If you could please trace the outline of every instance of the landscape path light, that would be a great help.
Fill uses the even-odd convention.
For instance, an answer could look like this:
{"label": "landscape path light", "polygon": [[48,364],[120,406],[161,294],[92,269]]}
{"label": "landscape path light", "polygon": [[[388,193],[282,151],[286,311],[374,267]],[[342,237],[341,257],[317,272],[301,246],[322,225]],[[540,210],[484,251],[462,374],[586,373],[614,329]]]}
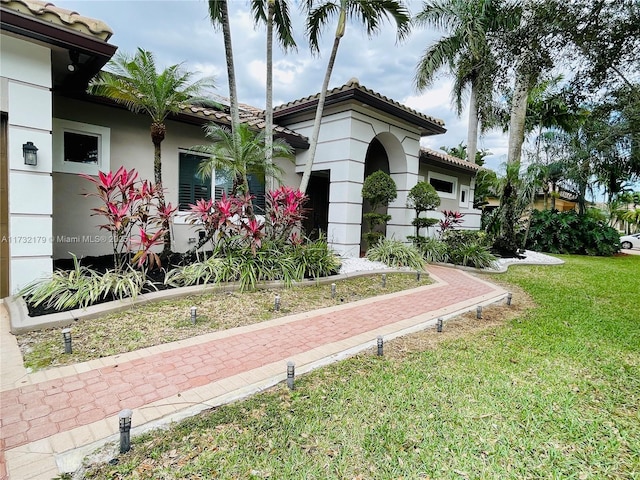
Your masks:
{"label": "landscape path light", "polygon": [[127,453],[130,449],[130,435],[131,425],[132,411],[129,409],[123,409],[119,414],[120,445],[120,453]]}
{"label": "landscape path light", "polygon": [[66,328],[62,330],[62,334],[64,343],[65,354],[72,354],[72,343],[71,330],[70,328]]}
{"label": "landscape path light", "polygon": [[287,363],[287,385],[290,390],[294,390],[295,386],[294,385],[295,370],[295,366],[294,362],[290,361],[288,362]]}

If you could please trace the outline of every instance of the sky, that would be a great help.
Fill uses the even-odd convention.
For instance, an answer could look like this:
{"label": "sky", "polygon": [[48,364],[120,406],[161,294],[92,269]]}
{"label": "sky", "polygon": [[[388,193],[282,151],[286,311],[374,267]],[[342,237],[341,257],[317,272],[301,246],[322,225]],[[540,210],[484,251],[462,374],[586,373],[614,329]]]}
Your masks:
{"label": "sky", "polygon": [[[133,0],[52,0],[55,5],[104,22],[115,32],[108,42],[133,55],[138,47],[153,52],[160,68],[183,62],[184,68],[199,75],[215,76],[217,94],[228,97],[228,89],[222,32],[214,29],[209,20],[206,0]],[[339,48],[329,88],[341,86],[354,77],[364,86],[425,114],[444,120],[447,134],[423,138],[422,145],[434,149],[466,143],[467,111],[458,117],[452,105],[450,92],[452,79],[443,73],[429,90],[417,92],[414,86],[415,68],[424,50],[443,34],[438,31],[414,28],[409,37],[400,43],[396,42],[395,24],[386,23],[378,35],[369,38],[359,24],[348,24]],[[334,36],[335,23],[330,24],[322,36],[319,55],[312,55],[304,35],[304,17],[298,7],[298,0],[293,0],[291,6],[297,50],[286,53],[274,45],[274,106],[318,93],[321,87]],[[254,27],[248,0],[230,0],[231,31],[239,101],[261,108],[265,107],[266,49],[266,35],[264,26]],[[490,150],[494,155],[487,157],[486,166],[498,171],[506,160],[507,137],[500,131],[486,133],[478,142],[478,148]],[[407,3],[413,16],[421,9],[422,1],[412,0]]]}

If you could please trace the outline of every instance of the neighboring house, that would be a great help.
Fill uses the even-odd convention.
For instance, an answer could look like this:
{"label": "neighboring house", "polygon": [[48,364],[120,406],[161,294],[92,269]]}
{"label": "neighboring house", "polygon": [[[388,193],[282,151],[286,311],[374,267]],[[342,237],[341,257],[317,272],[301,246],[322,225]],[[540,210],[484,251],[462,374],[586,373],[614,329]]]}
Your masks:
{"label": "neighboring house", "polygon": [[[536,192],[533,208],[536,210],[541,211],[554,209],[563,212],[573,210],[577,210],[578,206],[577,199],[577,194],[561,187],[556,187],[558,191],[554,192],[549,191],[546,196],[546,207],[545,204],[545,194],[541,189]],[[491,196],[493,197],[487,197],[487,204],[482,208],[484,210],[490,211],[500,206],[500,198]],[[551,198],[555,196],[555,200]]]}
{"label": "neighboring house", "polygon": [[[141,178],[153,179],[153,147],[149,133],[150,119],[144,115],[136,115],[106,99],[85,94],[87,83],[110,59],[118,47],[107,43],[113,32],[102,22],[35,0],[0,0],[1,18],[0,110],[2,123],[0,133],[0,298],[12,293],[31,280],[52,273],[53,259],[110,254],[112,248],[104,231],[98,231],[99,219],[89,214],[96,201],[81,194],[93,191],[91,183],[76,174],[113,170],[122,165],[138,170]],[[346,256],[357,256],[361,251],[362,200],[360,192],[365,176],[380,168],[390,174],[398,186],[398,198],[387,207],[392,218],[387,228],[387,236],[403,240],[414,232],[411,223],[414,212],[406,207],[406,194],[420,179],[430,181],[442,195],[442,208],[465,212],[464,228],[479,228],[479,211],[472,208],[474,179],[478,166],[448,155],[420,148],[420,137],[445,133],[443,122],[418,112],[360,85],[355,79],[328,93],[313,174],[309,186],[310,212],[306,228],[324,232],[334,250]],[[167,120],[167,136],[162,145],[163,178],[167,201],[181,208],[173,227],[175,252],[190,249],[198,234],[185,220],[187,205],[202,197],[218,196],[227,184],[221,176],[205,183],[194,174],[201,157],[189,148],[205,142],[201,126],[210,121],[228,125],[231,120],[227,110],[186,106],[181,113]],[[308,152],[308,140],[318,99],[317,94],[274,108],[274,134],[287,140],[296,150],[295,164],[283,161],[284,183],[298,187]],[[264,111],[242,104],[241,120],[259,129],[264,127]],[[37,165],[28,165],[22,149],[31,142],[37,149]],[[261,179],[253,178],[253,193],[265,194]]]}

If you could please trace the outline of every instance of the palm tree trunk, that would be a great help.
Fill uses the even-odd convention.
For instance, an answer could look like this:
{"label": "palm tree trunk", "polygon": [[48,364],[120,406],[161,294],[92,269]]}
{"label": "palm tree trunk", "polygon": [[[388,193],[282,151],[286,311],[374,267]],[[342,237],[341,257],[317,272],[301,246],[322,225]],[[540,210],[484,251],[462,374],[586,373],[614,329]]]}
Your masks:
{"label": "palm tree trunk", "polygon": [[521,158],[522,150],[522,146],[524,142],[524,134],[525,120],[527,108],[527,100],[529,88],[527,75],[519,68],[516,78],[510,116],[508,142],[508,152],[507,163],[512,164],[519,162]]}
{"label": "palm tree trunk", "polygon": [[467,139],[467,162],[475,163],[477,148],[478,131],[479,121],[477,99],[477,88],[475,82],[472,81],[469,105],[468,130]]}
{"label": "palm tree trunk", "polygon": [[[166,126],[162,123],[153,122],[151,128],[151,132],[152,142],[154,146],[154,179],[158,193],[158,201],[160,209],[166,206],[164,195],[164,191],[162,185],[162,173],[161,150],[161,142],[164,140],[166,132]],[[162,257],[167,258],[171,252],[171,235],[169,221],[167,217],[163,221],[162,227],[164,231],[163,240],[164,245],[163,246]]]}
{"label": "palm tree trunk", "polygon": [[346,13],[343,8],[340,13],[333,46],[327,67],[317,107],[307,160],[300,186],[300,191],[305,194],[308,185],[312,170],[316,152],[322,116],[329,83],[336,57],[341,38],[344,34],[346,22]]}
{"label": "palm tree trunk", "polygon": [[221,5],[221,19],[223,34],[225,49],[225,57],[226,61],[229,87],[230,105],[230,110],[232,122],[232,132],[235,132],[236,126],[240,123],[239,114],[239,109],[235,74],[231,36],[227,0],[219,0]]}
{"label": "palm tree trunk", "polygon": [[267,19],[267,35],[266,58],[267,67],[266,76],[266,96],[265,119],[265,162],[266,166],[265,171],[266,175],[265,180],[266,186],[266,190],[270,191],[275,189],[275,180],[270,173],[270,168],[273,162],[273,92],[273,77],[272,73],[273,67],[273,17],[275,6],[275,0],[268,0]]}

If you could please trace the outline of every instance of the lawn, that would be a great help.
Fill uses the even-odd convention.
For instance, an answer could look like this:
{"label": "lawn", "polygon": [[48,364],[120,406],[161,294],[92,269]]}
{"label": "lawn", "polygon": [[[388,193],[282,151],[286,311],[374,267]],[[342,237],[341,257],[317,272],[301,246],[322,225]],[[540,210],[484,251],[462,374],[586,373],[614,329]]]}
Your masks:
{"label": "lawn", "polygon": [[[501,326],[453,337],[430,348],[416,348],[421,343],[404,338],[385,345],[385,357],[364,354],[298,378],[293,393],[282,385],[248,400],[218,408],[170,427],[169,431],[153,432],[134,439],[132,450],[109,464],[95,466],[85,473],[85,478],[294,479],[538,479],[640,479],[640,314],[637,307],[640,289],[640,257],[622,256],[607,258],[565,256],[563,266],[516,266],[498,279],[528,291],[536,305]],[[432,331],[416,335],[435,336]],[[452,322],[445,329],[458,328]]]}

